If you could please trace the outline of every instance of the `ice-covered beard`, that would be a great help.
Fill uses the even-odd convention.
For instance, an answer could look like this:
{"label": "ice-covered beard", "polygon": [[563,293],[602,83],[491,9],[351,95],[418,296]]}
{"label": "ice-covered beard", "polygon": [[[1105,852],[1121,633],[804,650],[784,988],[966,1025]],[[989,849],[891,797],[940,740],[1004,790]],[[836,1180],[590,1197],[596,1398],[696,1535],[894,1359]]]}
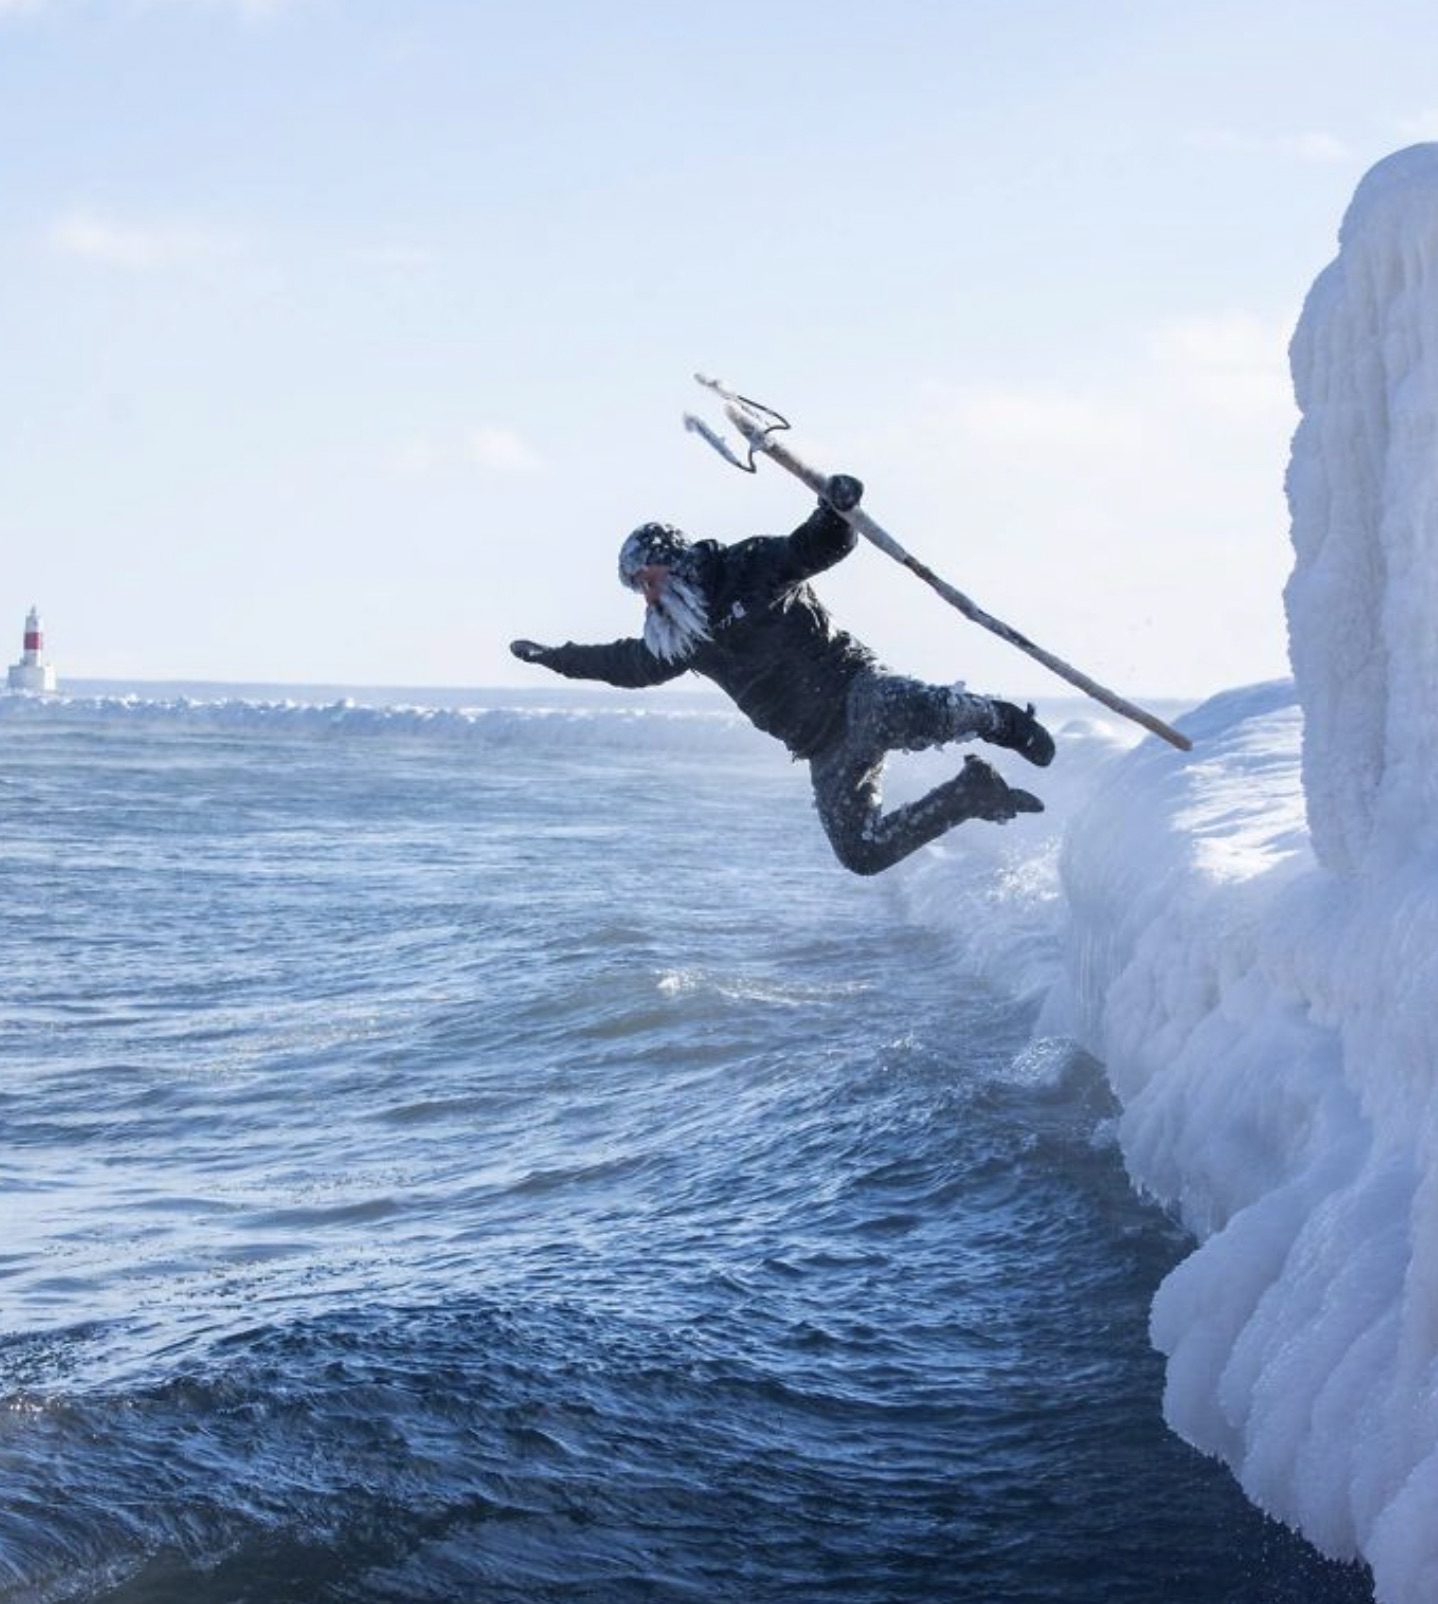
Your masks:
{"label": "ice-covered beard", "polygon": [[706,619],[706,608],[703,593],[693,581],[671,571],[660,596],[647,610],[644,629],[644,640],[651,652],[665,661],[677,661],[688,657],[704,642],[711,638]]}

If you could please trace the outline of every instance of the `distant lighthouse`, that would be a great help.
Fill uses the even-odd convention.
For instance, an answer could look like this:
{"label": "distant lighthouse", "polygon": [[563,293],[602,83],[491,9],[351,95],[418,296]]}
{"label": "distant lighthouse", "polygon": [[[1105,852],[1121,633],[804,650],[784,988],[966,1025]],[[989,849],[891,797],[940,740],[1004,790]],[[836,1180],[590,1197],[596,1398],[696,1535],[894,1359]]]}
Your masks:
{"label": "distant lighthouse", "polygon": [[43,630],[38,610],[33,604],[26,618],[22,656],[19,662],[10,666],[8,672],[8,689],[13,690],[35,692],[53,692],[56,688],[55,669],[45,661],[43,646]]}

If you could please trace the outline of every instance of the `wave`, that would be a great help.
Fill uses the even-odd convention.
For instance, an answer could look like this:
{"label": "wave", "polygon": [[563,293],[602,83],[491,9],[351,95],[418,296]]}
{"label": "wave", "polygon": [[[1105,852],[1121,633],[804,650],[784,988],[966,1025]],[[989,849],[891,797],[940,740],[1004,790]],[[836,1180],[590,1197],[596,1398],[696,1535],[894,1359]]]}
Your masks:
{"label": "wave", "polygon": [[[551,690],[305,687],[177,682],[130,683],[80,680],[58,694],[0,693],[0,724],[75,733],[144,729],[162,733],[290,738],[393,739],[500,747],[611,749],[783,753],[772,740],[754,729],[732,704],[714,692],[665,689],[639,693],[586,687]],[[1136,738],[1130,727],[1094,712],[1092,705],[1068,697],[1049,701],[1043,711],[1051,727],[1064,726],[1080,766],[1087,769],[1094,745],[1122,749]],[[1164,702],[1165,713],[1188,704]],[[948,762],[941,753],[930,761]]]}
{"label": "wave", "polygon": [[762,739],[732,707],[717,698],[658,696],[645,703],[593,693],[539,697],[501,691],[447,693],[392,691],[336,693],[279,687],[222,688],[197,686],[162,694],[156,689],[105,688],[47,696],[0,694],[0,723],[66,731],[141,728],[189,733],[253,734],[268,736],[403,738],[496,745],[565,743],[596,747],[637,747],[657,742],[677,748],[729,747]]}

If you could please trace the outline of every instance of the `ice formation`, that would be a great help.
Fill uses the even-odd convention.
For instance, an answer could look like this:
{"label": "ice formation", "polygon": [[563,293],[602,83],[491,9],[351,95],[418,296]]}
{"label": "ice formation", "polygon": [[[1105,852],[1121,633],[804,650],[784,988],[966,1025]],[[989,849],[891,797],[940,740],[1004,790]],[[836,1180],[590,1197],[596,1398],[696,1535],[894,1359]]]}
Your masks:
{"label": "ice formation", "polygon": [[1121,1143],[1134,1182],[1180,1211],[1198,1246],[1162,1285],[1152,1311],[1153,1340],[1168,1357],[1165,1410],[1176,1431],[1229,1464],[1251,1498],[1331,1554],[1366,1560],[1382,1604],[1431,1604],[1438,1596],[1438,144],[1391,155],[1362,179],[1341,227],[1339,253],[1312,286],[1290,349],[1300,415],[1287,480],[1295,561],[1285,595],[1294,681],[1218,696],[1183,724],[1196,746],[1187,758],[1150,740],[1120,762],[1068,834],[1063,869],[1069,916],[1067,976],[1048,1001],[1104,1063],[1123,1104]]}

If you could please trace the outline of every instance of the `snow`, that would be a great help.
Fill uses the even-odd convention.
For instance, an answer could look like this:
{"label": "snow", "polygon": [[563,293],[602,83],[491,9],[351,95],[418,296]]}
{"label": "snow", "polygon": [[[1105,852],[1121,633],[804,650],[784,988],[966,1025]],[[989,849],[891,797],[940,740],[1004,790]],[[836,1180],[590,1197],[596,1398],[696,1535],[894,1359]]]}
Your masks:
{"label": "snow", "polygon": [[1133,1182],[1181,1214],[1197,1246],[1161,1286],[1152,1309],[1152,1338],[1167,1358],[1165,1413],[1174,1430],[1230,1466],[1250,1498],[1333,1556],[1365,1559],[1383,1604],[1431,1604],[1438,1596],[1438,144],[1395,153],[1364,177],[1342,224],[1339,254],[1314,283],[1290,347],[1300,418],[1287,475],[1295,563],[1285,593],[1294,680],[1219,695],[1180,723],[1195,745],[1189,756],[1150,739],[1110,763],[1066,833],[1061,857],[1064,975],[1047,996],[1040,1030],[1073,1034],[1103,1062],[1122,1106],[1119,1138]]}

